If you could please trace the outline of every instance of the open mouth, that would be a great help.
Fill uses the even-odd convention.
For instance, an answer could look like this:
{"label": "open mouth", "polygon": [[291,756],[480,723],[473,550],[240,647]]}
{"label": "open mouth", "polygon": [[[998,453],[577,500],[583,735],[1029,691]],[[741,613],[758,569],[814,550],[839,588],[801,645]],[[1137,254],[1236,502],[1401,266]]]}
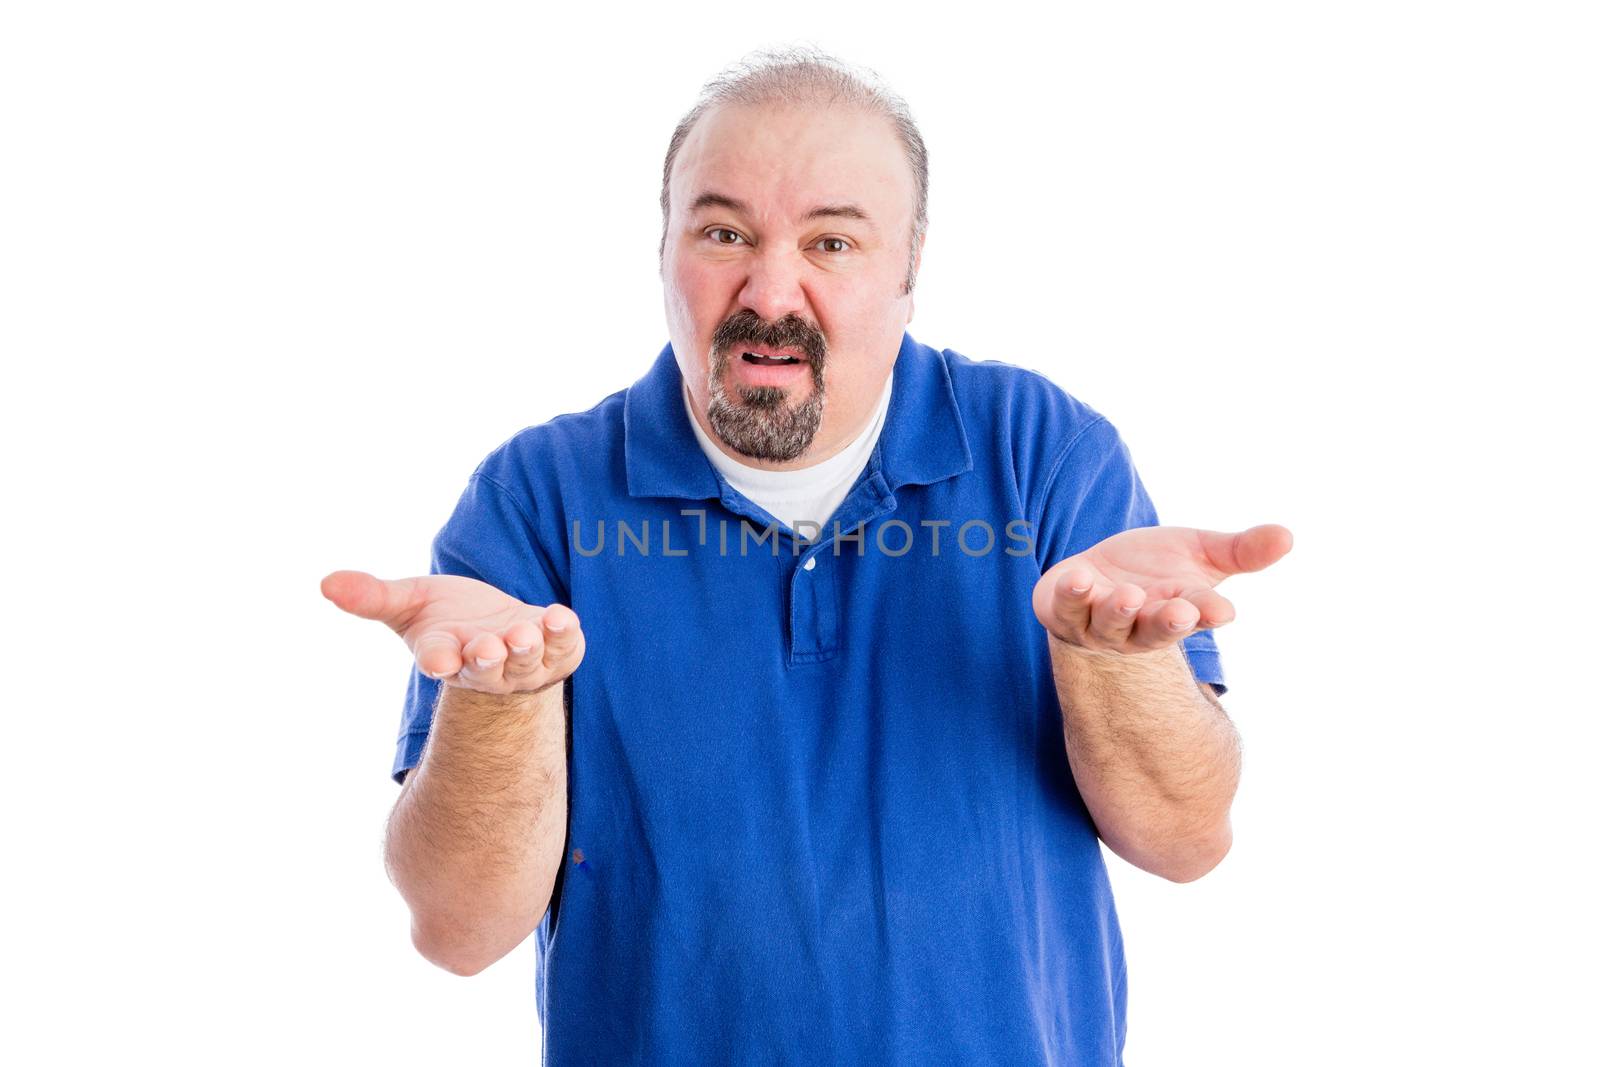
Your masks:
{"label": "open mouth", "polygon": [[758,352],[744,351],[741,358],[748,363],[759,366],[779,366],[792,365],[804,361],[794,356],[780,355],[776,356]]}

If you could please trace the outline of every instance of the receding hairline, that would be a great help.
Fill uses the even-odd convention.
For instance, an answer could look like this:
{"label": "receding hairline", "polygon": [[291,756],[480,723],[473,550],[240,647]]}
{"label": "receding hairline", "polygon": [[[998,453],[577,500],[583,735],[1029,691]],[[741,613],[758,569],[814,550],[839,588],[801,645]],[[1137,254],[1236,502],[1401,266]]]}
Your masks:
{"label": "receding hairline", "polygon": [[757,52],[719,74],[703,87],[699,99],[674,129],[664,163],[660,199],[662,231],[659,255],[664,257],[671,212],[671,183],[679,151],[706,115],[726,107],[845,107],[885,119],[900,145],[910,170],[912,193],[910,252],[904,290],[909,293],[915,281],[915,265],[927,224],[928,164],[926,147],[905,101],[870,69],[851,66],[815,48],[803,47]]}

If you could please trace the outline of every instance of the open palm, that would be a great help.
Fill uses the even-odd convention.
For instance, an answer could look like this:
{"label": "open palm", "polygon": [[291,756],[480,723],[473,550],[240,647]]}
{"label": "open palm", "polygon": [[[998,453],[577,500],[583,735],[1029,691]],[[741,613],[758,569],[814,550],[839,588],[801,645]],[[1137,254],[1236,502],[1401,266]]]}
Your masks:
{"label": "open palm", "polygon": [[1293,545],[1289,529],[1270,523],[1236,533],[1159,526],[1126,530],[1048,568],[1034,588],[1033,603],[1036,616],[1051,634],[1069,644],[1101,652],[1138,653],[1166,647],[1197,629],[1212,629],[1234,619],[1233,605],[1214,588],[1232,574],[1261,570],[1280,559]]}
{"label": "open palm", "polygon": [[496,694],[539,691],[567,678],[582,661],[585,645],[578,618],[566,605],[531,606],[482,581],[461,576],[433,575],[386,581],[360,571],[337,571],[323,579],[322,592],[341,609],[355,615],[384,622],[406,642],[422,672],[455,686]]}

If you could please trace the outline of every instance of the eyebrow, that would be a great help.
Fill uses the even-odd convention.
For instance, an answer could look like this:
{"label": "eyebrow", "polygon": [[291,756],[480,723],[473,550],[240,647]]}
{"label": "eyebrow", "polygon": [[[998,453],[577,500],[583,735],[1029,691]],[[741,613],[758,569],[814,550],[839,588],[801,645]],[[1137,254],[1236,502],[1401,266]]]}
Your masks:
{"label": "eyebrow", "polygon": [[[873,226],[871,216],[856,204],[845,202],[819,205],[813,208],[802,217],[802,222],[820,218],[847,218],[861,221]],[[744,202],[717,192],[705,192],[696,197],[690,207],[690,212],[694,213],[708,207],[719,207],[739,213],[749,214],[748,206]]]}

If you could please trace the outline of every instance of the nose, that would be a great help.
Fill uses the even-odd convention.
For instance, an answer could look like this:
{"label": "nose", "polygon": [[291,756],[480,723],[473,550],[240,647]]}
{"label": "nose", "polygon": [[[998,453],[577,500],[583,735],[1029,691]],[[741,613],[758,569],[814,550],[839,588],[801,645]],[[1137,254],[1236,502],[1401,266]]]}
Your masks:
{"label": "nose", "polygon": [[806,296],[802,284],[802,273],[806,265],[799,253],[769,248],[750,258],[748,275],[739,297],[741,305],[750,309],[768,322],[775,322],[791,313],[803,318]]}

